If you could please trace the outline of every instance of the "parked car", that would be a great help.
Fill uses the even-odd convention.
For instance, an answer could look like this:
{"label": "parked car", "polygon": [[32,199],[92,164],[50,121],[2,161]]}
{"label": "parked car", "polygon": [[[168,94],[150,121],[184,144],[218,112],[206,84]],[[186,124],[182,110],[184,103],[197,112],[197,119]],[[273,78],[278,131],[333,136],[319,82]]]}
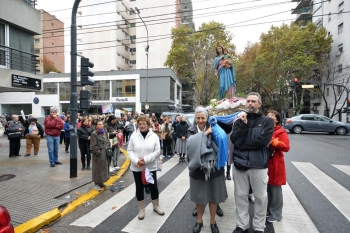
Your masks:
{"label": "parked car", "polygon": [[283,126],[284,128],[289,130],[290,132],[299,134],[303,131],[318,132],[327,132],[331,134],[345,135],[350,132],[350,128],[349,124],[333,120],[327,117],[321,115],[315,114],[303,114],[286,119],[285,123]]}
{"label": "parked car", "polygon": [[14,233],[14,228],[12,224],[11,223],[11,219],[10,215],[8,211],[4,206],[0,205],[0,233]]}

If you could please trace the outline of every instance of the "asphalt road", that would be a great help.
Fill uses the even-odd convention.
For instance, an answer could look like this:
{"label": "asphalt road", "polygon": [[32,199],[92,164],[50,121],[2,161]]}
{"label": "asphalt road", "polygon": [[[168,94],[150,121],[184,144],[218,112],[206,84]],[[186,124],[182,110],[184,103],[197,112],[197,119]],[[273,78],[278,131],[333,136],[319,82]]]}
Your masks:
{"label": "asphalt road", "polygon": [[[289,134],[291,145],[291,151],[285,154],[285,159],[287,170],[287,181],[299,201],[315,225],[319,232],[336,233],[349,232],[350,227],[347,212],[341,213],[339,209],[342,202],[345,204],[350,203],[350,199],[339,200],[339,198],[335,200],[336,205],[306,177],[297,166],[299,164],[304,164],[315,167],[322,172],[332,180],[342,186],[344,190],[329,190],[330,194],[339,192],[348,194],[350,189],[350,181],[349,176],[332,165],[345,165],[350,167],[350,143],[349,145],[350,136],[342,136],[323,134],[303,133],[299,135],[293,134]],[[137,215],[138,207],[134,195],[129,193],[131,199],[127,203],[95,227],[77,226],[69,225],[73,222],[89,213],[89,212],[107,201],[116,195],[124,195],[122,190],[119,194],[107,190],[94,199],[95,203],[88,206],[82,206],[72,213],[50,225],[51,232],[80,232],[78,233],[93,232],[97,233],[106,232],[122,232],[122,229],[130,223]],[[164,220],[158,232],[191,232],[196,220],[191,214],[195,204],[189,200],[189,191],[179,198],[181,199],[170,215]],[[172,202],[175,196],[166,199],[162,198],[162,194],[179,175],[183,171],[187,168],[187,163],[178,163],[165,173],[158,181],[161,202]],[[128,171],[118,184],[123,184],[126,188],[133,184],[132,172]],[[221,230],[220,232],[232,232],[235,225],[235,219],[230,219],[226,216],[230,213],[225,213],[226,224],[233,227],[228,231]],[[275,232],[273,224],[267,222],[266,233]],[[153,233],[146,229],[140,222],[141,232],[146,232]],[[321,182],[320,186],[327,189],[328,184],[325,179],[325,182]],[[145,195],[147,205],[150,201],[150,195]],[[251,203],[250,209],[251,215],[253,210],[253,206]],[[210,223],[206,223],[206,230]],[[146,216],[146,218],[152,218],[152,216]],[[288,230],[284,232],[293,232]]]}

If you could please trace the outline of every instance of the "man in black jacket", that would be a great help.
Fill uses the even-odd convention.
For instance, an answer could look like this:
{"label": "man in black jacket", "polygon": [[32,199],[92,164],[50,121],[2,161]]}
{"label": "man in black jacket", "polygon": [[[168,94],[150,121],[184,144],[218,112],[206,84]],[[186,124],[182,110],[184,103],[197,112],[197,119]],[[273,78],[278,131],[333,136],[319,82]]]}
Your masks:
{"label": "man in black jacket", "polygon": [[266,218],[267,204],[267,184],[268,180],[267,171],[267,157],[266,149],[269,144],[273,134],[274,123],[272,119],[261,114],[259,110],[262,104],[260,93],[252,92],[248,94],[246,102],[246,113],[241,114],[234,124],[230,139],[234,145],[233,158],[234,164],[232,171],[235,187],[234,191],[235,195],[236,211],[236,228],[232,233],[241,233],[249,231],[249,204],[248,200],[249,188],[251,185],[255,198],[254,211],[253,228],[256,233],[264,232]]}

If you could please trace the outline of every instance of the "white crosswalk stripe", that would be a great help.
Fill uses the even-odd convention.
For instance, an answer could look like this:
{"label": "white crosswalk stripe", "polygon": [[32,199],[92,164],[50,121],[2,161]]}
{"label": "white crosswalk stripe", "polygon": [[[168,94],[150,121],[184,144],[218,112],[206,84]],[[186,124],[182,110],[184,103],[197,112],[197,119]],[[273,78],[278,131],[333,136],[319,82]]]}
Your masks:
{"label": "white crosswalk stripe", "polygon": [[306,232],[311,233],[317,233],[319,232],[314,224],[297,198],[288,184],[282,186],[283,198],[283,208],[282,213],[283,219],[280,221],[273,224],[276,233]]}
{"label": "white crosswalk stripe", "polygon": [[[343,201],[346,200],[350,200],[350,191],[345,188],[338,183],[323,172],[317,168],[317,167],[310,163],[300,162],[292,162],[307,179],[327,198],[350,222],[350,201]],[[342,168],[338,167],[340,170]]]}
{"label": "white crosswalk stripe", "polygon": [[[175,208],[186,193],[189,188],[189,182],[188,169],[185,169],[182,173],[178,175],[176,179],[168,185],[166,189],[161,192],[160,199],[161,202],[160,205],[162,209],[165,213],[163,217],[153,212],[153,206],[151,202],[145,209],[145,219],[142,221],[139,220],[137,216],[122,230],[123,232],[138,233],[144,233],[146,228],[148,232],[158,232],[158,231]],[[170,201],[164,201],[166,200],[172,200]],[[153,217],[146,217],[151,216]]]}
{"label": "white crosswalk stripe", "polygon": [[[165,216],[159,216],[154,212],[152,203],[146,206],[146,218],[142,221],[138,220],[137,215],[132,217],[126,226],[121,226],[123,232],[132,233],[145,232],[145,228],[149,232],[157,232],[165,225],[167,220],[179,204],[186,193],[189,189],[189,183],[188,170],[186,167],[160,194],[160,207],[165,211]],[[345,202],[342,200],[350,200],[350,191],[345,188],[312,164],[304,162],[291,162],[340,212],[350,221],[350,202]],[[282,187],[283,193],[283,218],[280,222],[273,223],[274,231],[278,233],[303,232],[314,233],[319,233],[319,231],[298,199],[291,188],[288,183]],[[131,201],[135,196],[135,186],[131,185],[124,190],[111,198],[87,214],[70,224],[76,226],[95,228],[117,211]],[[226,180],[228,196],[226,202],[220,205],[224,213],[223,217],[216,217],[217,224],[221,232],[232,232],[235,228],[235,212],[234,189],[234,182]],[[164,171],[157,173],[158,179],[164,175],[178,163],[176,158],[172,158],[162,165]],[[203,218],[204,226],[200,232],[207,233],[211,232],[210,225],[210,219],[209,208],[207,205]],[[338,169],[346,174],[350,175],[350,166],[344,165],[331,165]],[[115,210],[111,210],[110,206],[117,206]],[[193,218],[193,226],[195,223],[195,218]],[[196,204],[193,203],[193,209]]]}
{"label": "white crosswalk stripe", "polygon": [[[135,185],[132,184],[121,192],[117,194],[87,214],[78,219],[69,225],[79,226],[92,227],[97,226],[130,201],[135,197],[135,191],[136,193]],[[176,158],[172,158],[162,165],[162,172],[157,172],[157,177],[158,179],[177,164],[178,160]],[[117,206],[117,208],[111,210],[111,206]]]}

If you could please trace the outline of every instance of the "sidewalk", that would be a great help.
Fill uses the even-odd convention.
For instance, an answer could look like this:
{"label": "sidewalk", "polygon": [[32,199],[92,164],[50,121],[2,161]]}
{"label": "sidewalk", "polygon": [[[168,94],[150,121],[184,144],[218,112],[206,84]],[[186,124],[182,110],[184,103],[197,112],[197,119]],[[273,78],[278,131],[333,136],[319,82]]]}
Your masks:
{"label": "sidewalk", "polygon": [[[99,192],[93,189],[94,185],[91,181],[91,170],[81,171],[80,152],[78,148],[78,177],[70,180],[70,154],[64,152],[64,145],[60,145],[59,152],[59,161],[63,163],[62,165],[56,165],[56,167],[50,167],[46,143],[46,139],[41,139],[39,154],[34,156],[33,150],[30,157],[24,157],[26,151],[25,140],[21,140],[21,148],[20,153],[22,156],[14,158],[9,158],[9,142],[5,136],[0,141],[2,148],[0,148],[0,204],[5,206],[9,210],[13,226],[17,227],[16,232],[21,232],[17,230],[19,226],[44,214],[56,209],[59,215],[69,209],[74,210],[77,206],[82,205],[77,200],[87,200],[99,194]],[[121,153],[118,162],[118,166],[123,167],[116,176],[112,176],[108,183],[109,186],[127,171],[129,164],[129,160]],[[75,200],[76,206],[72,208],[68,204]],[[93,192],[88,196],[83,194]],[[54,217],[56,219],[62,215]]]}

